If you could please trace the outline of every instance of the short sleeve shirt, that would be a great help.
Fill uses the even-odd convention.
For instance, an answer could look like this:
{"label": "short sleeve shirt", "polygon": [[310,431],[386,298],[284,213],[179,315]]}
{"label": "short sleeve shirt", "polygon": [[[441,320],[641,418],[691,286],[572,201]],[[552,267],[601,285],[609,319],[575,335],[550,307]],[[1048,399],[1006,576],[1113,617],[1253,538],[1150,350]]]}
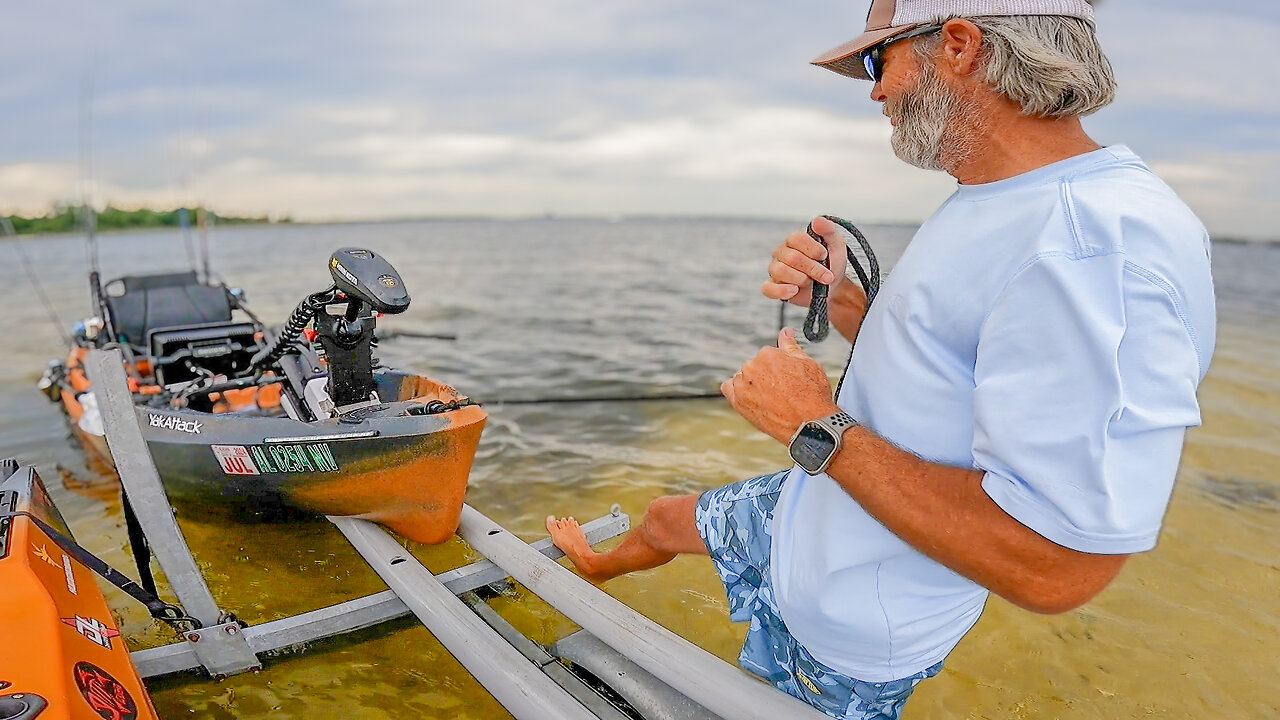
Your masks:
{"label": "short sleeve shirt", "polygon": [[[963,186],[921,227],[890,274],[865,319],[837,403],[858,421],[897,446],[933,462],[982,470],[984,492],[1012,517],[1054,543],[1088,553],[1128,554],[1153,548],[1170,495],[1186,428],[1200,424],[1196,393],[1214,348],[1215,318],[1207,233],[1191,211],[1128,148],[1111,146],[995,183]],[[810,476],[796,466],[790,473],[775,515],[772,578],[781,615],[791,633],[819,660],[851,676],[878,683],[904,677],[941,661],[979,617],[987,593],[983,588],[921,554],[887,530],[825,474]]]}

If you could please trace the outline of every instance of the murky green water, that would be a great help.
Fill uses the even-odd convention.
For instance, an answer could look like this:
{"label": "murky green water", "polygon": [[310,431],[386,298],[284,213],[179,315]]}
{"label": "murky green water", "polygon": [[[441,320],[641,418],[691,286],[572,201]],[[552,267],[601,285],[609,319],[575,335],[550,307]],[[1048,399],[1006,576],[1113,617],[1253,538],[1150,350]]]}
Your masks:
{"label": "murky green water", "polygon": [[[993,597],[983,619],[952,655],[940,677],[921,685],[904,715],[910,720],[960,718],[1268,718],[1280,716],[1280,685],[1275,672],[1280,635],[1280,388],[1280,247],[1221,245],[1214,250],[1221,324],[1217,356],[1201,392],[1204,426],[1189,434],[1183,465],[1158,549],[1131,560],[1113,586],[1080,610],[1053,617],[1032,615]],[[415,298],[410,312],[387,323],[394,330],[458,333],[458,342],[403,340],[384,344],[380,353],[387,363],[433,375],[477,397],[493,399],[712,390],[776,332],[777,307],[757,294],[768,250],[792,225],[757,222],[628,221],[426,222],[422,223],[219,229],[214,236],[213,265],[232,284],[244,287],[255,310],[269,321],[281,319],[304,293],[325,285],[327,254],[340,245],[367,245],[391,258]],[[587,518],[604,514],[615,501],[637,517],[654,495],[697,491],[787,465],[784,449],[756,433],[720,401],[551,405],[492,405],[467,498],[472,505],[529,540],[542,536],[542,518],[551,513]],[[419,625],[405,620],[307,647],[303,653],[272,659],[264,672],[216,683],[185,676],[151,682],[155,704],[164,718],[502,718],[507,714]],[[0,320],[11,358],[0,370],[0,454],[37,465],[80,541],[118,567],[131,568],[113,478],[85,460],[58,413],[33,388],[46,360],[59,354],[59,337],[33,297],[11,247],[0,243],[0,279],[16,312]],[[178,506],[181,525],[221,604],[253,624],[379,591],[385,587],[325,521],[243,525],[210,508]],[[667,566],[607,583],[608,592],[726,660],[734,659],[745,628],[728,623],[722,589],[705,558],[681,558]],[[63,321],[80,318],[88,307],[81,239],[56,237],[25,245]],[[183,266],[186,252],[172,233],[107,236],[104,241],[104,274]],[[574,625],[519,589],[492,604],[517,627],[544,643],[566,634]],[[172,636],[120,593],[107,590],[134,648],[170,642]],[[414,550],[436,572],[475,559],[464,543]],[[864,228],[890,266],[910,233],[906,228]],[[831,341],[812,350],[834,375],[848,348]]]}

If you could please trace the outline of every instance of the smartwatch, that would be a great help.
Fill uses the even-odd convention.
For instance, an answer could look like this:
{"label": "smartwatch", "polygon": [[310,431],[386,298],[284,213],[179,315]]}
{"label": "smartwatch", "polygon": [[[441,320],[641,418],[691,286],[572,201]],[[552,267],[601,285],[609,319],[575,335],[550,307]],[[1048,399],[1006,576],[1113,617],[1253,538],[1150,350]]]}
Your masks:
{"label": "smartwatch", "polygon": [[789,453],[792,459],[810,475],[817,475],[826,469],[841,446],[843,433],[858,423],[843,410],[828,416],[809,421],[800,426],[789,442]]}

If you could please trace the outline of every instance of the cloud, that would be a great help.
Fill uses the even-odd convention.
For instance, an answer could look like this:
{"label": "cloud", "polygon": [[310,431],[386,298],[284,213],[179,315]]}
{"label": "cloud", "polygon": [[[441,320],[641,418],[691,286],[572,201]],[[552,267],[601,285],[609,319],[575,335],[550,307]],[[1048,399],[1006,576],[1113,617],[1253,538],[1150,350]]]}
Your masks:
{"label": "cloud", "polygon": [[74,166],[55,163],[20,163],[0,166],[0,214],[38,214],[48,210],[52,200],[73,202],[75,195],[70,190],[78,186],[79,176]]}
{"label": "cloud", "polygon": [[922,186],[923,173],[899,163],[888,150],[886,120],[851,118],[822,111],[780,107],[748,108],[724,107],[692,114],[621,123],[608,121],[519,133],[468,133],[395,130],[382,127],[381,117],[347,138],[314,144],[309,157],[270,161],[244,148],[242,159],[208,168],[201,184],[205,192],[261,203],[293,197],[292,211],[298,218],[358,218],[363,208],[394,215],[457,214],[697,214],[805,217],[827,208],[853,208],[869,221],[901,221],[924,216],[949,190],[954,182],[938,173]]}
{"label": "cloud", "polygon": [[[1280,96],[1275,91],[1271,73],[1262,70],[1275,67],[1273,40],[1280,31],[1280,19],[1273,13],[1260,13],[1258,7],[1206,6],[1199,3],[1189,8],[1163,8],[1157,13],[1144,3],[1116,4],[1099,9],[1099,35],[1116,69],[1122,102],[1128,107],[1159,111],[1212,112],[1227,115],[1267,116],[1270,123],[1280,119]],[[1142,32],[1132,32],[1133,27],[1142,27]]]}
{"label": "cloud", "polygon": [[1152,164],[1152,169],[1170,184],[1216,236],[1276,238],[1276,228],[1280,226],[1280,208],[1277,204],[1275,188],[1280,187],[1280,151],[1229,153],[1204,151],[1181,162]]}
{"label": "cloud", "polygon": [[[82,96],[88,99],[97,199],[162,205],[204,201],[227,213],[272,213],[319,219],[433,214],[602,214],[625,213],[805,216],[821,210],[866,216],[866,221],[920,221],[951,191],[950,179],[907,167],[892,157],[880,108],[866,98],[869,87],[808,66],[812,56],[853,36],[862,23],[864,7],[844,0],[811,0],[801,7],[762,0],[652,0],[443,3],[318,0],[304,9],[239,0],[207,5],[128,0],[102,6],[53,0],[9,7],[9,25],[24,28],[0,45],[0,98],[11,111],[1,117],[0,205],[38,212],[51,201],[79,196]],[[1280,154],[1280,98],[1271,91],[1269,41],[1280,29],[1280,9],[1262,0],[1209,8],[1194,0],[1132,0],[1098,7],[1099,31],[1122,83],[1119,101],[1087,120],[1089,131],[1104,143],[1128,143],[1161,172],[1215,231],[1274,237],[1280,196],[1273,170],[1257,159]]]}

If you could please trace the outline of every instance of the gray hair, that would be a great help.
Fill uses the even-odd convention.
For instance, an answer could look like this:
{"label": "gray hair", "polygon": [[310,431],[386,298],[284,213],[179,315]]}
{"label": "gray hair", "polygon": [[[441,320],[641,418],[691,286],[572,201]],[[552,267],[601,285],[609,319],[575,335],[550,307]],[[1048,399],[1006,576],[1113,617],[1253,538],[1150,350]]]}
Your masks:
{"label": "gray hair", "polygon": [[[1046,118],[1089,115],[1115,100],[1116,83],[1111,65],[1099,45],[1092,23],[1078,18],[1053,15],[966,17],[984,33],[981,57],[985,65],[985,80],[993,89],[1017,103],[1025,115]],[[941,39],[937,35],[925,37],[916,47],[923,59],[931,58],[940,47]]]}

